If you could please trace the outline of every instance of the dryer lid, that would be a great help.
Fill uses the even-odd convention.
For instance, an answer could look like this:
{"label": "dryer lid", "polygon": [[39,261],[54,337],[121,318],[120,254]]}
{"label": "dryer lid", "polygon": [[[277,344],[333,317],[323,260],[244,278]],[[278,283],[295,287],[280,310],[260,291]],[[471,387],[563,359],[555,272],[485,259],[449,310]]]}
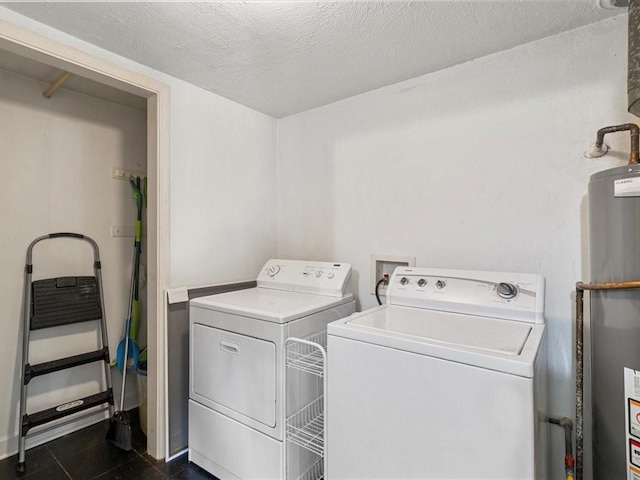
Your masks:
{"label": "dryer lid", "polygon": [[190,306],[249,317],[277,323],[286,323],[352,301],[353,297],[351,293],[342,297],[333,297],[257,287],[248,289],[213,295],[190,300]]}

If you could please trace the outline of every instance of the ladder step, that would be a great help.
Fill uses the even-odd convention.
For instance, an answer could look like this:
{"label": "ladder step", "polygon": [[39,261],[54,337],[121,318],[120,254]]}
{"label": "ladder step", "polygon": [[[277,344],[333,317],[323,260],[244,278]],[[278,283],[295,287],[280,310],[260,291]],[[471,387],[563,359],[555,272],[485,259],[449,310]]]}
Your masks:
{"label": "ladder step", "polygon": [[102,319],[102,311],[96,277],[62,277],[33,281],[32,286],[32,312],[30,326],[31,330]]}
{"label": "ladder step", "polygon": [[73,414],[106,403],[113,405],[113,394],[111,388],[109,390],[95,394],[86,397],[59,405],[42,411],[24,415],[22,421],[22,435],[25,437],[30,429]]}
{"label": "ladder step", "polygon": [[25,367],[24,385],[28,384],[32,378],[43,375],[70,368],[103,360],[109,364],[109,353],[107,348],[102,348],[104,349],[46,362],[32,366],[28,364]]}

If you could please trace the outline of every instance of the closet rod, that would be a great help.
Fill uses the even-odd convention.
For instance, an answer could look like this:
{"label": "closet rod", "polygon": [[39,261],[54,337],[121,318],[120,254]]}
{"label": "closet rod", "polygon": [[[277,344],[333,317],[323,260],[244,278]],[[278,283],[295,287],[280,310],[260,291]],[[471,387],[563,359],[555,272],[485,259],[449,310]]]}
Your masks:
{"label": "closet rod", "polygon": [[69,72],[65,72],[44,92],[43,93],[44,97],[49,98],[51,98],[53,95],[62,85],[72,74]]}

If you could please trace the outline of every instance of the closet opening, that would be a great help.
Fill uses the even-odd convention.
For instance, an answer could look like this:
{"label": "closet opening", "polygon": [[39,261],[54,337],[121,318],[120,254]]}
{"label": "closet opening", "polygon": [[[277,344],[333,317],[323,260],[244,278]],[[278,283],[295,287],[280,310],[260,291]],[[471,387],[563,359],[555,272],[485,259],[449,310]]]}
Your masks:
{"label": "closet opening", "polygon": [[[6,120],[0,134],[2,166],[0,214],[6,229],[0,252],[0,303],[4,309],[1,348],[6,354],[0,377],[8,392],[0,401],[3,411],[16,413],[0,419],[0,454],[16,451],[19,414],[24,262],[26,248],[37,237],[57,232],[76,232],[92,238],[99,245],[102,268],[103,293],[111,360],[115,360],[128,315],[134,260],[134,240],[139,207],[142,221],[142,245],[137,279],[140,316],[135,342],[147,357],[146,378],[142,369],[127,374],[125,410],[140,405],[149,454],[156,458],[164,458],[164,311],[163,292],[168,283],[168,87],[152,80],[22,29],[4,25],[0,37],[0,116]],[[94,393],[104,376],[102,364],[95,363],[53,373],[44,381],[33,380],[29,386],[29,410],[36,411]],[[99,329],[91,322],[35,331],[31,336],[30,359],[31,364],[84,353],[99,341]],[[34,248],[33,279],[89,274],[94,253],[70,239],[60,238]],[[109,411],[92,409],[67,418],[61,425],[27,437],[27,448],[107,418]],[[114,365],[111,369],[116,410],[120,402],[121,373]],[[133,197],[143,195],[141,205]]]}

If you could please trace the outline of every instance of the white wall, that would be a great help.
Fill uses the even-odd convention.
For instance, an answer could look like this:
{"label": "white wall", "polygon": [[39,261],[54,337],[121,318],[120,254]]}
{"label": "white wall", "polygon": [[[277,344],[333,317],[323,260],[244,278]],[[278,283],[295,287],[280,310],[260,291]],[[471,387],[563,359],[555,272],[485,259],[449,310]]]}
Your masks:
{"label": "white wall", "polygon": [[[163,193],[170,196],[171,286],[189,286],[252,279],[265,261],[276,254],[276,183],[277,123],[275,119],[129,60],[0,7],[0,19],[86,52],[117,65],[147,76],[170,86],[170,191]],[[5,313],[0,321],[8,347],[6,355],[11,359],[0,366],[0,381],[13,386],[0,395],[0,411],[17,413],[15,417],[0,419],[0,458],[16,449],[18,393],[16,380],[19,350],[17,342],[19,316],[10,311],[22,296],[22,267],[26,242],[16,235],[15,243],[5,250],[14,257],[19,267],[3,268],[2,284],[14,283],[10,300],[3,296],[0,305]],[[58,189],[50,194],[45,205],[28,195],[30,178],[23,176],[21,183],[4,176],[8,186],[2,201],[9,206],[23,202],[29,207],[29,213],[41,210],[50,213],[52,219],[45,230],[81,229],[71,222],[65,227],[55,213],[56,202],[66,202],[78,196],[75,190],[65,193],[58,192],[64,184],[64,168],[37,171],[37,179],[55,181]],[[79,155],[89,153],[94,146],[67,137],[67,143],[58,145],[58,152],[65,146]],[[6,231],[18,229],[27,237],[33,237],[28,217],[24,216],[11,224],[5,222]],[[121,308],[108,313],[119,325],[109,330],[113,344],[120,335]],[[40,125],[26,122],[20,127],[34,135],[43,135]],[[34,162],[38,152],[34,148],[21,153],[22,162]],[[102,192],[86,186],[79,193],[97,195]],[[80,210],[85,218],[92,215],[81,204],[72,211]],[[0,153],[3,163],[6,147],[3,141]],[[127,240],[125,251],[128,260],[131,249]],[[4,250],[7,235],[14,234],[6,233],[0,243]],[[14,136],[7,136],[7,143],[15,142]],[[139,134],[141,139],[146,139],[144,128]],[[28,95],[41,99],[40,93]],[[15,119],[13,114],[1,118]],[[74,348],[68,343],[61,348]],[[82,110],[83,115],[94,113]]]}
{"label": "white wall", "polygon": [[[3,361],[0,371],[0,384],[5,386],[0,397],[0,411],[8,413],[0,417],[0,458],[17,447],[16,439],[20,385],[22,305],[25,255],[28,244],[38,236],[59,231],[84,233],[97,241],[100,249],[109,337],[112,355],[122,334],[128,306],[128,295],[133,247],[133,237],[111,238],[111,225],[134,225],[136,212],[129,183],[112,179],[112,168],[119,167],[139,171],[146,170],[146,112],[137,110],[61,88],[51,100],[46,99],[41,95],[48,85],[24,76],[0,70],[0,118],[6,119],[0,131],[0,161],[4,169],[0,179],[0,218],[4,227],[0,243],[0,303],[2,310],[0,345]],[[93,364],[39,378],[30,383],[29,412],[35,411],[101,391],[102,365]],[[90,244],[74,240],[50,240],[37,245],[33,252],[34,280],[59,276],[93,275],[93,252]],[[98,347],[96,323],[83,324],[33,332],[30,359],[31,364],[89,351]]]}
{"label": "white wall", "polygon": [[[587,182],[591,173],[625,163],[629,147],[628,135],[620,134],[606,140],[617,152],[600,160],[586,160],[582,153],[593,141],[598,127],[635,120],[626,111],[626,15],[614,18],[281,120],[279,127],[278,254],[283,257],[310,258],[350,262],[356,273],[355,286],[361,309],[372,307],[376,298],[369,293],[370,254],[416,255],[416,265],[470,269],[542,273],[547,278],[546,313],[549,328],[550,414],[558,416],[573,416],[572,306],[575,281],[587,278],[586,205]],[[562,478],[563,434],[557,429],[553,434],[553,478]]]}
{"label": "white wall", "polygon": [[[263,260],[274,255],[352,262],[356,273],[356,286],[361,308],[373,307],[375,300],[368,292],[370,253],[415,254],[418,265],[539,272],[547,277],[547,315],[550,336],[551,408],[552,415],[572,415],[572,294],[575,281],[586,277],[586,187],[590,173],[624,163],[629,140],[621,134],[608,140],[617,152],[599,161],[581,157],[599,127],[634,120],[625,113],[626,17],[618,17],[278,121],[178,80],[88,44],[0,7],[0,18],[88,52],[113,63],[171,85],[171,286],[188,285],[252,278]],[[562,443],[560,432],[554,432],[554,477],[561,474]]]}
{"label": "white wall", "polygon": [[171,184],[171,286],[187,285],[191,286],[255,278],[259,270],[268,258],[276,255],[276,120],[183,82],[175,82],[171,87],[171,129],[172,133]]}
{"label": "white wall", "polygon": [[0,6],[0,19],[84,51],[114,64],[145,75],[170,86],[171,148],[170,171],[170,252],[170,287],[191,286],[256,278],[256,273],[266,260],[276,254],[276,189],[277,121],[271,117],[90,44]]}

